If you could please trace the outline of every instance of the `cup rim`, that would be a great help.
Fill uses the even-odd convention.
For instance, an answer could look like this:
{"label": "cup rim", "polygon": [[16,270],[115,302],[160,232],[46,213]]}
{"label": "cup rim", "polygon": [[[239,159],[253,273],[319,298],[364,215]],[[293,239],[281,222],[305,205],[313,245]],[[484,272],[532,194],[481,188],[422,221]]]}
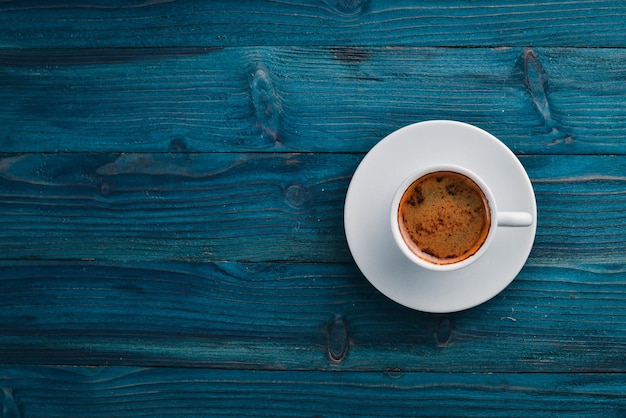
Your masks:
{"label": "cup rim", "polygon": [[[480,258],[489,248],[494,238],[497,227],[497,209],[494,197],[490,189],[484,181],[476,174],[472,171],[464,167],[454,164],[437,164],[416,170],[410,174],[400,183],[395,192],[392,200],[390,209],[391,230],[395,243],[405,256],[411,261],[421,267],[434,271],[438,271],[442,272],[447,271],[458,270],[471,264]],[[415,254],[406,244],[400,232],[398,221],[398,208],[402,197],[404,193],[413,182],[425,175],[440,171],[449,171],[464,175],[468,177],[477,184],[484,194],[487,200],[490,212],[491,220],[488,235],[478,251],[461,261],[450,264],[437,264],[429,262]]]}

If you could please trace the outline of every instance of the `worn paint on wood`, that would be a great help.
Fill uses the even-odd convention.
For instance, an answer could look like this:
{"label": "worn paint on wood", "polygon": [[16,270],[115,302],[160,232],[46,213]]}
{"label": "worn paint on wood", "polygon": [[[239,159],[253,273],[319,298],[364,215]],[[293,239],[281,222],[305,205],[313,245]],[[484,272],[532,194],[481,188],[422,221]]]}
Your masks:
{"label": "worn paint on wood", "polygon": [[622,375],[584,374],[470,374],[414,373],[391,370],[385,373],[346,373],[253,371],[247,370],[234,371],[173,368],[161,369],[125,367],[1,367],[0,372],[0,398],[8,416],[59,416],[104,417],[120,415],[132,417],[157,416],[258,416],[270,411],[272,416],[465,416],[484,417],[554,415],[619,417],[626,413],[626,399],[618,394],[626,382]]}
{"label": "worn paint on wood", "polygon": [[496,2],[485,0],[468,2],[457,0],[443,2],[434,0],[416,2],[407,0],[388,2],[383,0],[265,1],[145,1],[141,0],[96,2],[75,4],[57,0],[38,0],[29,2],[7,1],[0,4],[0,26],[6,29],[0,33],[0,47],[83,47],[142,46],[163,47],[176,46],[303,45],[393,46],[398,45],[442,46],[522,46],[533,45],[556,46],[626,46],[626,7],[622,1],[593,0],[557,1],[537,3],[506,0]]}
{"label": "worn paint on wood", "polygon": [[510,287],[487,303],[468,311],[444,315],[423,314],[397,305],[376,291],[359,273],[354,264],[254,263],[190,263],[156,262],[136,263],[45,261],[3,261],[2,267],[0,318],[2,337],[0,356],[6,364],[92,364],[294,370],[363,371],[394,370],[449,373],[486,372],[567,373],[626,372],[623,354],[626,349],[626,331],[620,318],[626,317],[626,306],[623,302],[624,267],[575,265],[555,266],[527,265]]}
{"label": "worn paint on wood", "polygon": [[403,125],[429,119],[453,119],[473,123],[491,132],[517,153],[563,154],[626,153],[626,53],[621,49],[535,48],[468,49],[400,48],[367,48],[239,47],[227,48],[0,50],[0,140],[4,152],[186,152],[240,152],[244,151],[297,152],[366,152],[382,138]]}
{"label": "worn paint on wood", "polygon": [[[133,261],[257,261],[352,262],[343,230],[343,205],[350,178],[363,155],[336,153],[289,154],[285,153],[177,153],[156,154],[133,153],[117,154],[99,153],[95,154],[69,153],[4,155],[0,160],[0,259],[73,259]],[[533,182],[538,206],[538,232],[530,260],[548,264],[557,263],[617,264],[625,262],[626,233],[623,218],[626,160],[623,156],[535,156],[520,156]]]}
{"label": "worn paint on wood", "polygon": [[[102,416],[297,415],[623,416],[626,412],[625,256],[626,132],[626,5],[603,0],[536,3],[471,1],[245,1],[60,2],[32,0],[0,3],[0,417]],[[374,290],[352,262],[343,234],[343,201],[352,173],[367,151],[387,134],[404,125],[427,119],[456,119],[475,124],[495,134],[519,156],[534,184],[539,212],[537,238],[529,260],[514,282],[489,302],[468,311],[432,316],[401,307]]]}

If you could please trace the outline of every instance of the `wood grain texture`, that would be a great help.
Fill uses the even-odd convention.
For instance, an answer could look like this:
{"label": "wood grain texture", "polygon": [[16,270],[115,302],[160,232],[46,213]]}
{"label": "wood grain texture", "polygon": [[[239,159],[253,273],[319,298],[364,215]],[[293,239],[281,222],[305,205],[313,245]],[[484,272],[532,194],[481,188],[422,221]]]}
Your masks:
{"label": "wood grain texture", "polygon": [[123,365],[264,370],[317,370],[321,371],[483,373],[491,372],[558,373],[626,373],[626,316],[624,267],[611,266],[536,266],[530,263],[504,292],[485,304],[467,311],[442,315],[420,313],[398,305],[384,297],[363,278],[353,264],[247,263],[113,263],[50,261],[0,262],[2,270],[0,309],[0,358],[7,364]]}
{"label": "wood grain texture", "polygon": [[8,155],[0,161],[0,224],[0,257],[6,259],[77,259],[161,260],[168,259],[204,261],[237,260],[241,261],[298,260],[332,261],[349,259],[342,227],[342,207],[350,177],[360,159],[361,155],[305,154],[63,154]]}
{"label": "wood grain texture", "polygon": [[626,399],[619,393],[626,383],[623,375],[585,374],[581,375],[529,374],[456,374],[434,373],[344,373],[239,371],[235,373],[218,370],[161,369],[114,367],[25,367],[0,367],[0,397],[5,409],[5,416],[20,417],[65,417],[69,416],[94,417],[126,416],[130,417],[203,416],[268,416],[268,411],[274,416],[478,416],[482,417],[521,416],[560,416],[621,417],[626,411]]}
{"label": "wood grain texture", "polygon": [[[0,9],[0,417],[223,416],[525,416],[624,417],[626,407],[626,2],[600,0],[534,2],[507,1],[259,0],[255,1],[147,0],[114,1],[3,0]],[[510,286],[487,303],[466,311],[442,315],[423,314],[397,305],[375,290],[353,264],[344,236],[342,215],[346,188],[357,165],[376,142],[399,127],[426,119],[453,119],[472,123],[495,134],[518,155],[531,177],[539,209],[537,238],[528,262]]]}
{"label": "wood grain texture", "polygon": [[626,154],[626,54],[623,49],[525,48],[381,48],[369,47],[241,47],[221,49],[199,48],[0,50],[0,146],[7,152],[365,152],[386,135],[407,124],[429,119],[453,119],[472,123],[493,133],[517,153],[566,154]]}
{"label": "wood grain texture", "polygon": [[515,1],[474,1],[470,3],[458,0],[444,2],[433,0],[417,2],[406,0],[389,3],[382,0],[260,1],[142,1],[73,2],[34,0],[26,2],[13,0],[0,2],[0,46],[17,47],[58,47],[166,46],[299,45],[331,45],[510,46],[542,45],[547,46],[626,46],[626,7],[623,2],[600,0],[572,1],[557,1],[538,3]]}
{"label": "wood grain texture", "polygon": [[[4,155],[0,160],[0,259],[70,259],[136,261],[259,261],[352,262],[343,232],[343,206],[350,179],[363,154],[214,153],[204,154],[176,152],[159,154],[132,153],[118,154],[94,154],[72,153]],[[618,265],[626,263],[624,209],[626,158],[622,156],[555,156],[521,156],[534,186],[538,207],[538,230],[531,260],[549,265],[554,262],[579,264]]]}

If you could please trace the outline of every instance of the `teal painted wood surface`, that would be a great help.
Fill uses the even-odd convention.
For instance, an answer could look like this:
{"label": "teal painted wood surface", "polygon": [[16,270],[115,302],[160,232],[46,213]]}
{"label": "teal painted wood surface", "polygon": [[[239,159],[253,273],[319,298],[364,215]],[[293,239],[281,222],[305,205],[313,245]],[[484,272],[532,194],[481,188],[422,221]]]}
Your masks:
{"label": "teal painted wood surface", "polygon": [[[555,1],[550,3],[430,1],[240,1],[60,2],[0,1],[0,417],[118,416],[626,416],[626,200],[626,7],[622,1]],[[491,301],[466,311],[441,316],[415,312],[388,300],[368,283],[351,259],[343,232],[343,202],[352,173],[367,151],[393,129],[426,119],[454,119],[472,123],[494,133],[519,156],[533,183],[539,211],[537,237],[528,262],[514,282]]]}
{"label": "teal painted wood surface", "polygon": [[4,152],[173,152],[184,151],[209,152],[366,152],[385,135],[405,125],[427,119],[453,119],[473,123],[491,132],[517,153],[561,154],[624,153],[626,149],[626,54],[623,49],[553,48],[447,48],[327,47],[235,47],[231,48],[107,49],[0,49],[0,119]]}
{"label": "teal painted wood surface", "polygon": [[[337,153],[178,153],[88,153],[49,153],[5,155],[0,158],[0,259],[53,259],[139,261],[244,261],[352,262],[343,232],[343,206],[350,177],[364,155]],[[529,155],[520,157],[533,183],[538,207],[538,231],[530,260],[550,265],[566,263],[613,265],[626,263],[626,226],[623,221],[626,160],[624,156],[594,155]]]}
{"label": "teal painted wood surface", "polygon": [[135,263],[44,261],[2,262],[0,317],[2,336],[0,359],[9,364],[121,365],[266,370],[308,370],[382,372],[389,370],[454,373],[520,372],[531,373],[626,373],[626,340],[623,267],[572,265],[548,267],[529,263],[510,287],[487,303],[468,311],[444,315],[423,314],[397,305],[373,289],[352,264],[248,263]]}
{"label": "teal painted wood surface", "polygon": [[621,1],[592,0],[558,1],[538,3],[515,1],[427,1],[342,0],[236,1],[125,1],[69,2],[54,0],[44,0],[23,2],[13,0],[0,3],[0,24],[5,30],[0,33],[0,46],[15,47],[69,47],[154,46],[158,47],[210,45],[229,46],[236,45],[383,45],[468,46],[536,45],[561,46],[626,46],[626,5]]}
{"label": "teal painted wood surface", "polygon": [[391,371],[384,373],[337,373],[303,372],[298,373],[242,370],[235,372],[219,370],[162,369],[114,367],[79,368],[75,367],[2,367],[0,371],[0,384],[8,384],[15,389],[0,394],[5,410],[14,416],[45,417],[65,417],[69,411],[86,418],[119,415],[134,417],[155,416],[231,416],[235,417],[258,416],[259,411],[271,411],[271,416],[371,416],[374,410],[381,416],[462,416],[494,417],[545,414],[598,417],[622,417],[626,411],[626,398],[618,393],[626,383],[623,375],[489,374],[406,373]]}

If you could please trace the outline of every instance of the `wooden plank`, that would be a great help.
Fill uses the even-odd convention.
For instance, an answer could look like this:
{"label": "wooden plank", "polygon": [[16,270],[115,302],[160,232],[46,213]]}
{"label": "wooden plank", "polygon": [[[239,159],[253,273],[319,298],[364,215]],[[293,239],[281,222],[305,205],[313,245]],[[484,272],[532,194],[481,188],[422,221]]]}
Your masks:
{"label": "wooden plank", "polygon": [[626,413],[626,399],[623,395],[626,385],[625,375],[517,374],[372,373],[345,373],[233,371],[194,369],[176,369],[48,367],[4,367],[0,369],[0,396],[8,416],[49,417],[65,416],[98,417],[125,416],[129,417],[196,416],[293,416],[478,416],[482,417],[521,416],[562,416],[619,417]]}
{"label": "wooden plank", "polygon": [[350,177],[362,155],[306,154],[72,154],[10,154],[0,161],[0,259],[80,259],[157,260],[167,259],[205,261],[233,260],[252,261],[311,259],[317,261],[348,260],[349,256],[342,230],[342,207]]}
{"label": "wooden plank", "polygon": [[[261,261],[352,262],[343,233],[343,207],[348,183],[363,154],[289,154],[285,153],[223,154],[176,153],[85,154],[81,153],[3,155],[0,161],[0,259],[75,259],[135,261],[163,260],[212,261]],[[521,156],[534,185],[538,206],[538,232],[531,258],[536,262],[563,262],[594,264],[617,264],[626,263],[624,209],[626,160],[625,156]]]}
{"label": "wooden plank", "polygon": [[615,46],[626,46],[626,6],[621,2],[602,0],[553,1],[540,3],[480,0],[469,3],[459,0],[440,2],[433,0],[418,2],[406,0],[390,3],[380,0],[338,0],[314,2],[304,0],[231,2],[227,0],[204,2],[200,0],[180,2],[164,1],[118,1],[79,3],[54,0],[34,0],[29,2],[5,1],[0,4],[0,46],[21,47],[91,47],[281,45],[375,45],[482,46],[486,45]]}
{"label": "wooden plank", "polygon": [[517,153],[566,154],[626,154],[626,49],[485,48],[455,49],[443,48],[330,48],[240,47],[223,49],[196,48],[0,50],[0,143],[4,152],[239,152],[244,151],[299,152],[366,152],[387,134],[405,125],[427,119],[453,119],[472,123],[492,132]]}
{"label": "wooden plank", "polygon": [[448,315],[425,314],[401,307],[375,290],[352,264],[246,263],[127,263],[3,261],[0,286],[0,356],[6,364],[126,365],[130,366],[205,367],[228,369],[436,372],[447,373],[523,372],[528,373],[626,373],[623,357],[626,347],[626,298],[623,266],[546,266],[529,263],[510,286],[492,300],[473,309]]}
{"label": "wooden plank", "polygon": [[622,159],[609,156],[587,158],[583,157],[565,156],[557,158],[550,156],[520,158],[531,176],[538,207],[538,229],[533,254],[538,262],[561,260],[574,263],[580,262],[591,264],[622,264],[626,261],[621,229],[624,224],[624,213],[626,189],[626,167]]}

